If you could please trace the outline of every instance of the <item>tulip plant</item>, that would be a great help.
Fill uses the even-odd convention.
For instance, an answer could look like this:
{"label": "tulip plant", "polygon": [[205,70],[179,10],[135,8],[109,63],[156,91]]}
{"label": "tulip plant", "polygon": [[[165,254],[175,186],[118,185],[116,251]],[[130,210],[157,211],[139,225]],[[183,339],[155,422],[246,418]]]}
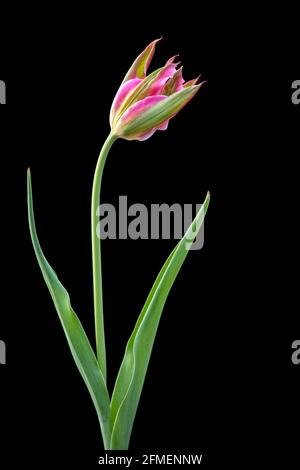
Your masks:
{"label": "tulip plant", "polygon": [[126,75],[113,102],[110,114],[111,131],[100,153],[95,172],[92,193],[91,213],[93,280],[96,353],[91,345],[77,315],[71,306],[69,295],[43,254],[37,235],[34,217],[30,169],[28,172],[28,212],[31,237],[36,257],[55,306],[74,360],[87,387],[98,416],[105,450],[127,450],[132,429],[159,322],[167,297],[187,254],[190,245],[199,231],[209,204],[209,192],[195,219],[164,264],[155,281],[127,344],[111,399],[107,390],[106,373],[106,354],[104,329],[100,241],[96,229],[98,223],[97,210],[100,203],[100,191],[103,169],[109,150],[116,139],[120,138],[128,140],[146,140],[158,130],[166,130],[169,122],[195,95],[203,83],[197,84],[197,79],[184,82],[182,75],[182,68],[178,68],[174,56],[162,67],[148,75],[146,74],[155,50],[157,40],[151,43],[136,59]]}

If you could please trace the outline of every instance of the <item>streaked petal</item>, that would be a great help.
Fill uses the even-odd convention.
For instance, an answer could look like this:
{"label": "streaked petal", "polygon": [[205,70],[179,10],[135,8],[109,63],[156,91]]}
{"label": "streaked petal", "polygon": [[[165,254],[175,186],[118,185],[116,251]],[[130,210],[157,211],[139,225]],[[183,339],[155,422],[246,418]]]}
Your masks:
{"label": "streaked petal", "polygon": [[[145,133],[151,130],[156,129],[168,120],[173,117],[190,101],[200,88],[202,84],[186,88],[184,88],[168,97],[160,95],[146,98],[132,106],[120,119],[116,130],[116,134],[128,140],[132,140]],[[127,113],[126,120],[124,118]]]}
{"label": "streaked petal", "polygon": [[168,64],[168,62],[165,67],[161,70],[153,81],[150,85],[147,91],[148,96],[149,95],[157,95],[162,94],[163,89],[166,83],[176,72],[176,70],[177,64],[172,63]]}
{"label": "streaked petal", "polygon": [[183,88],[184,80],[182,76],[182,66],[180,69],[176,71],[172,77],[166,82],[163,88],[162,93],[168,96],[182,89]]}
{"label": "streaked petal", "polygon": [[[118,117],[125,113],[128,108],[136,102],[141,100],[150,95],[149,90],[150,85],[154,82],[158,74],[163,71],[166,67],[166,66],[152,72],[152,73],[143,79],[132,79],[135,80],[140,80],[132,90],[121,103],[118,110],[118,114],[111,120],[111,124],[112,128],[115,127]],[[125,82],[122,86],[126,85],[127,82]]]}
{"label": "streaked petal", "polygon": [[[143,99],[135,103],[126,110],[124,114],[120,118],[117,124],[117,128],[118,130],[122,128],[142,115],[155,105],[168,98],[165,97],[167,96],[158,95],[154,96],[150,96]],[[148,127],[145,131],[150,129]]]}
{"label": "streaked petal", "polygon": [[[132,91],[128,94],[124,100],[120,100],[120,106],[118,109],[118,115],[112,111],[112,115],[110,120],[111,126],[115,125],[114,121],[121,115],[132,105],[136,102],[140,101],[148,96],[159,95],[166,82],[176,71],[176,67],[178,64],[174,63],[175,56],[169,60],[166,65],[154,71],[149,75],[143,79],[133,79],[126,82],[121,85],[121,90],[123,86],[126,91],[126,83],[131,82],[136,84],[136,86],[133,86]],[[135,82],[132,80],[140,80]],[[130,89],[132,87],[129,84]]]}
{"label": "streaked petal", "polygon": [[164,131],[165,130],[168,128],[169,120],[167,120],[158,127],[151,130],[138,136],[133,139],[132,138],[129,140],[133,140],[144,141],[148,139],[158,130]]}
{"label": "streaked petal", "polygon": [[111,127],[113,125],[113,121],[118,112],[124,103],[126,99],[133,91],[142,80],[140,79],[131,79],[122,84],[117,93],[112,104],[110,115],[110,123]]}
{"label": "streaked petal", "polygon": [[[201,76],[200,74],[198,77],[187,82],[182,86],[185,88],[196,85],[198,81]],[[202,83],[204,83],[203,81]]]}
{"label": "streaked petal", "polygon": [[141,79],[145,78],[147,71],[153,57],[155,50],[156,44],[163,38],[158,38],[160,39],[155,40],[149,44],[146,48],[136,59],[127,73],[124,78],[123,83],[131,79],[139,78]]}

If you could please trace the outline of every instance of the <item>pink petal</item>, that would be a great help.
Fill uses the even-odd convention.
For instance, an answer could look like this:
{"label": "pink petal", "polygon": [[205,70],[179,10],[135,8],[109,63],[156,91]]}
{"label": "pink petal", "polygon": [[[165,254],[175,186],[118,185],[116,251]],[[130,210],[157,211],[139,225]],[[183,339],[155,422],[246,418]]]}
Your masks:
{"label": "pink petal", "polygon": [[[175,59],[179,56],[178,54],[174,56],[169,59],[166,64],[167,65],[173,64]],[[175,65],[177,65],[181,62],[179,62]]]}
{"label": "pink petal", "polygon": [[182,75],[182,68],[178,70],[178,74],[176,75],[175,84],[175,91],[178,91],[182,89],[183,87],[184,82],[185,82]]}
{"label": "pink petal", "polygon": [[[202,85],[202,84],[192,86],[174,93],[170,96],[162,95],[149,96],[131,105],[120,117],[113,130],[115,135],[126,140],[145,140],[152,136],[156,130],[165,130],[168,125],[168,121],[176,115],[195,95]],[[152,108],[155,108],[152,113]]]}
{"label": "pink petal", "polygon": [[142,114],[150,108],[156,104],[167,98],[166,96],[158,95],[154,96],[149,96],[135,103],[129,107],[121,117],[118,124],[118,127],[129,122],[133,120]]}
{"label": "pink petal", "polygon": [[159,72],[157,76],[149,87],[147,91],[148,95],[158,95],[162,93],[165,83],[175,74],[176,70],[177,64],[169,63],[171,64],[166,64],[166,66]]}
{"label": "pink petal", "polygon": [[136,87],[142,80],[140,79],[132,79],[122,84],[117,93],[112,104],[110,116],[110,123],[112,126],[113,120],[114,118],[125,101],[126,99]]}
{"label": "pink petal", "polygon": [[169,124],[169,120],[166,120],[165,122],[160,125],[157,129],[162,131],[167,130]]}

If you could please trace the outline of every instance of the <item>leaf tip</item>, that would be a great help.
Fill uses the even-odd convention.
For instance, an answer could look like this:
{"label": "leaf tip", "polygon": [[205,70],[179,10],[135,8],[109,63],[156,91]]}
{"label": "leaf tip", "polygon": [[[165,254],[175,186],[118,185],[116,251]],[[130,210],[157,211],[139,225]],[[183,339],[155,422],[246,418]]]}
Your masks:
{"label": "leaf tip", "polygon": [[205,214],[208,209],[210,202],[211,195],[209,190],[208,192],[207,190],[207,192],[204,203],[205,209]]}
{"label": "leaf tip", "polygon": [[31,184],[32,186],[31,179],[31,171],[29,167],[28,166],[27,173],[27,192],[28,196],[29,196],[32,190],[31,189]]}

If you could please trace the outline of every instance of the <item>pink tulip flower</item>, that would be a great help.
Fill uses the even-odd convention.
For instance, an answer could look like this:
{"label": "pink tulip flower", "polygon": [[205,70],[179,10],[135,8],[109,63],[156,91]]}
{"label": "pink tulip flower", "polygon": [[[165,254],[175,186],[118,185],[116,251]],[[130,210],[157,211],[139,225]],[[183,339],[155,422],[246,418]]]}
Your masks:
{"label": "pink tulip flower", "polygon": [[123,138],[127,140],[138,140],[142,141],[149,138],[154,134],[156,130],[166,130],[170,119],[176,115],[194,96],[203,84],[204,82],[197,84],[198,78],[185,82],[182,76],[182,67],[178,69],[178,63],[175,56],[168,60],[164,66],[147,75],[147,71],[155,51],[155,47],[159,39],[149,44],[143,52],[136,59],[126,75],[116,95],[111,108],[110,117],[110,123],[112,132],[115,136]]}

